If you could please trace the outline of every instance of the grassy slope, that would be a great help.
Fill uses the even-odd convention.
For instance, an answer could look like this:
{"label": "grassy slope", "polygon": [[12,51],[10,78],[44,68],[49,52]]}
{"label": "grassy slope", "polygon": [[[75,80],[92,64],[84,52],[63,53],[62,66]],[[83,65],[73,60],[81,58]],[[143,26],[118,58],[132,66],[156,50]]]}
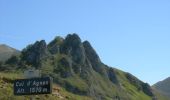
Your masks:
{"label": "grassy slope", "polygon": [[[95,75],[92,75],[93,79],[97,79],[92,81],[94,82],[92,83],[94,83],[92,87],[97,89],[98,93],[105,94],[105,97],[107,97],[103,99],[107,100],[111,100],[113,99],[112,96],[113,94],[118,95],[118,96],[123,98],[123,100],[152,100],[152,98],[141,91],[137,91],[139,90],[134,86],[128,82],[127,78],[125,77],[125,73],[121,71],[117,70],[116,73],[117,71],[118,78],[121,83],[121,84],[123,88],[123,90],[118,87],[114,85],[110,82],[104,78],[99,74],[95,72],[92,73]],[[73,76],[75,77],[71,77],[64,80],[66,81],[73,86],[80,89],[82,92],[83,90],[86,91],[88,87],[89,88],[86,84],[84,80],[81,79],[77,76]],[[168,99],[162,96],[158,93],[154,93],[157,95],[158,100],[168,100]]]}
{"label": "grassy slope", "polygon": [[[95,88],[95,90],[97,90],[99,94],[104,94],[105,98],[103,99],[108,100],[112,100],[113,98],[112,99],[113,94],[123,98],[123,99],[128,100],[149,100],[153,99],[142,92],[143,91],[138,91],[138,90],[134,85],[130,84],[123,71],[117,70],[116,69],[116,74],[118,79],[120,83],[120,87],[117,86],[111,83],[112,82],[108,80],[102,76],[98,73],[94,71],[93,70],[93,75],[91,76],[89,80],[94,82],[93,83],[91,87],[89,87],[88,88],[87,82],[86,82],[79,77],[79,75],[75,75],[74,77],[64,78],[63,77],[62,81],[68,82],[68,83],[82,91],[87,91],[88,89],[89,88]],[[22,78],[23,75],[20,72],[22,71],[18,71],[18,73],[13,73],[15,72],[9,73],[10,72],[4,73],[6,72],[0,72],[0,100],[6,100],[11,99],[18,100],[22,100],[26,98],[29,99],[29,96],[14,96],[13,93],[13,87],[11,82],[9,81],[15,79]],[[41,100],[50,99],[60,100],[62,98],[65,100],[90,100],[91,98],[84,96],[77,95],[70,92],[59,86],[56,87],[60,89],[60,92],[59,93],[54,91],[53,94],[48,95],[44,95],[36,96],[36,98],[40,98]],[[157,100],[169,100],[163,96],[159,95],[160,94],[156,92],[157,95],[159,99]],[[54,69],[49,69],[49,66],[46,71],[45,69],[47,68],[43,67],[44,73],[50,72]],[[51,65],[50,62],[51,61],[46,61],[50,63],[48,63],[44,64],[47,66]],[[56,86],[55,84],[54,86],[55,88]]]}
{"label": "grassy slope", "polygon": [[148,96],[141,91],[138,91],[136,87],[135,87],[131,84],[130,84],[124,74],[124,72],[123,72],[119,70],[119,72],[117,69],[118,74],[118,78],[121,83],[121,84],[124,88],[127,92],[128,91],[127,95],[132,95],[130,99],[129,97],[129,100],[151,100],[151,97]]}
{"label": "grassy slope", "polygon": [[[124,99],[135,100],[151,100],[151,97],[148,96],[142,92],[141,91],[139,92],[136,87],[135,87],[131,84],[129,82],[126,77],[124,72],[119,70],[116,70],[118,78],[123,88],[123,90],[119,88],[120,87],[114,85],[113,83],[105,78],[98,73],[94,71],[93,71],[91,76],[88,78],[92,78],[88,80],[93,81],[92,83],[93,83],[91,87],[88,87],[87,84],[89,82],[86,82],[83,80],[77,75],[73,77],[70,77],[62,80],[68,82],[69,84],[77,88],[82,91],[87,91],[88,88],[95,88],[99,94],[104,94],[106,98],[104,99],[111,100],[112,100],[113,94],[116,95],[120,96],[118,97],[123,97]],[[68,57],[65,55],[57,55],[55,56],[56,62],[63,57]],[[49,64],[45,65],[47,66],[51,65]],[[128,94],[127,92],[128,90]],[[119,90],[121,91],[118,91]],[[129,97],[131,98],[128,98]]]}
{"label": "grassy slope", "polygon": [[[8,73],[0,72],[0,100],[29,100],[30,96],[14,96],[13,93],[13,87],[12,80],[17,79],[22,77],[19,76],[23,76],[19,73]],[[53,93],[48,95],[44,95],[34,96],[35,99],[45,100],[49,99],[47,100],[91,100],[91,98],[86,96],[84,96],[76,95],[67,91],[63,88],[55,84],[53,84]],[[60,91],[56,91],[55,89],[56,88]]]}
{"label": "grassy slope", "polygon": [[[118,74],[118,78],[121,83],[122,86],[125,91],[128,91],[128,93],[126,93],[123,91],[116,92],[115,89],[118,88],[113,85],[111,87],[109,82],[108,84],[105,79],[99,76],[101,75],[97,74],[96,74],[95,78],[99,78],[100,81],[98,81],[99,86],[95,86],[94,88],[97,88],[101,91],[109,93],[109,91],[112,95],[112,93],[118,94],[118,95],[123,97],[127,100],[151,100],[151,98],[142,92],[137,91],[137,88],[130,84],[126,78],[124,74],[125,73],[121,71],[117,71]],[[24,99],[29,100],[30,96],[14,96],[13,93],[13,85],[11,80],[12,80],[16,79],[21,78],[22,75],[19,73],[8,73],[0,72],[0,100],[22,100]],[[77,95],[74,94],[69,92],[63,88],[55,84],[53,86],[53,94],[45,95],[33,96],[37,99],[46,100],[46,99],[53,100],[92,100],[90,97]],[[76,77],[67,79],[65,80],[67,81],[73,85],[76,86],[82,90],[86,90],[87,88],[87,87],[84,81],[82,80],[77,76]],[[170,100],[168,99],[156,92],[155,94],[157,94],[158,98],[158,100]],[[110,94],[106,94],[106,100],[111,100],[113,99],[109,97]],[[59,89],[60,90],[56,92],[54,89],[55,88]],[[131,98],[125,98],[129,95],[133,95],[129,97]],[[100,88],[98,87],[102,86],[102,88]],[[111,89],[108,89],[109,88]],[[104,90],[101,90],[102,89]]]}
{"label": "grassy slope", "polygon": [[[128,94],[132,95],[131,98],[127,99],[130,100],[152,100],[152,98],[148,96],[141,91],[138,91],[138,89],[128,82],[127,78],[125,76],[124,72],[119,70],[117,70],[117,72],[118,78],[121,83],[122,86],[126,88],[123,88],[127,90],[125,91],[128,91],[127,95],[130,95]],[[155,96],[156,94],[157,100],[170,100],[170,99],[169,99],[166,97],[162,95],[158,92],[154,91]]]}

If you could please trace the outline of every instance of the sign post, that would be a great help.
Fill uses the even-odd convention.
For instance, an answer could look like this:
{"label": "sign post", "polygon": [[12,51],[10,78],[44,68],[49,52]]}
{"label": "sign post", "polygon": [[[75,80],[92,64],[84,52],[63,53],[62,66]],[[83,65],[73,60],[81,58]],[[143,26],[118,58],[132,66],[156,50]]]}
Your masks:
{"label": "sign post", "polygon": [[24,79],[19,79],[14,81],[14,95],[30,95],[45,94],[50,94],[52,91],[52,84],[51,80],[52,81],[50,77],[43,77],[45,78],[40,78]]}
{"label": "sign post", "polygon": [[[44,94],[48,94],[52,93],[52,79],[49,77],[42,77],[41,79],[40,75],[40,71],[38,70],[29,70],[24,72],[24,77],[25,75],[26,79],[18,79],[14,81],[14,95],[32,95]],[[33,100],[34,99],[33,96],[31,96],[30,100]]]}

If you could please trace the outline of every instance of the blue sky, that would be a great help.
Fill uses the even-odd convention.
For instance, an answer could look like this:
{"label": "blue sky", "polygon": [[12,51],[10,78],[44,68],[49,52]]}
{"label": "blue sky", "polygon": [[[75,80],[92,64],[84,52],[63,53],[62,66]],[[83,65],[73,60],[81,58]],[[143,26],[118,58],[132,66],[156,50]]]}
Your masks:
{"label": "blue sky", "polygon": [[37,40],[45,39],[48,42],[52,40],[55,36],[65,36],[69,33],[77,33],[84,40],[88,40],[92,45],[95,49],[104,63],[122,70],[131,73],[143,81],[148,83],[153,84],[158,81],[162,80],[170,76],[170,0],[0,0],[0,43],[9,45],[20,50],[24,48],[27,44],[33,43]]}

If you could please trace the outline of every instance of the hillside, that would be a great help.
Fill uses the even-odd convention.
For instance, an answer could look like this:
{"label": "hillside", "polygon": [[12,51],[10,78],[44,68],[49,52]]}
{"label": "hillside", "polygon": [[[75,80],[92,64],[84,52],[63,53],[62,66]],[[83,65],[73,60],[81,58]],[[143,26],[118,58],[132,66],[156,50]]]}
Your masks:
{"label": "hillside", "polygon": [[170,99],[170,77],[168,78],[153,85],[154,90],[155,89],[164,95],[168,96]]}
{"label": "hillside", "polygon": [[6,61],[8,59],[13,55],[18,55],[19,53],[19,51],[11,47],[4,44],[0,44],[0,61]]}
{"label": "hillside", "polygon": [[[89,99],[98,100],[166,100],[159,95],[159,93],[155,93],[154,91],[148,84],[141,81],[137,78],[129,73],[122,71],[106,65],[102,61],[89,42],[87,41],[82,42],[77,34],[69,34],[65,38],[57,37],[48,44],[43,40],[37,41],[33,44],[29,45],[24,49],[21,52],[20,56],[15,57],[11,57],[5,64],[0,65],[1,73],[5,72],[15,73],[19,77],[10,78],[11,81],[6,81],[1,78],[3,84],[4,80],[9,85],[10,89],[5,89],[1,92],[8,90],[11,93],[12,86],[11,85],[13,80],[22,76],[17,74],[22,74],[23,70],[31,68],[40,69],[42,73],[42,76],[52,76],[55,85],[63,90],[62,97],[67,100],[91,100]],[[50,95],[43,98],[52,98],[57,95]],[[8,77],[6,78],[9,79],[8,75],[5,74],[4,77]],[[8,96],[5,91],[3,94],[8,97]],[[11,97],[18,98],[16,97],[11,94]],[[4,96],[0,95],[2,97]],[[3,72],[2,71],[3,68]]]}
{"label": "hillside", "polygon": [[[30,100],[30,96],[14,96],[13,91],[13,84],[12,84],[14,79],[16,79],[21,78],[22,74],[20,73],[18,73],[14,72],[16,73],[7,72],[3,73],[5,72],[0,72],[0,100]],[[61,87],[56,84],[53,84],[53,92],[52,94],[44,95],[38,95],[34,96],[34,99],[37,100],[92,100],[92,99],[86,96],[82,96],[74,94],[65,90],[65,89]]]}

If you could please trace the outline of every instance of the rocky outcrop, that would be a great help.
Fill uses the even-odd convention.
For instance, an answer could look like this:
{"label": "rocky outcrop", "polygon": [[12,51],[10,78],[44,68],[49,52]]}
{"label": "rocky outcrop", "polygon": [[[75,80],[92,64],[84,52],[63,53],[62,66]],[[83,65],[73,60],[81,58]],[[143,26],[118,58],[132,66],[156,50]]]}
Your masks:
{"label": "rocky outcrop", "polygon": [[62,48],[61,52],[65,54],[70,56],[72,58],[73,62],[77,63],[78,64],[84,64],[85,62],[85,53],[84,48],[81,42],[81,40],[77,34],[69,34],[65,39],[63,45],[62,44]]}
{"label": "rocky outcrop", "polygon": [[153,91],[149,84],[145,83],[142,84],[142,89],[144,93],[150,96],[154,96]]}
{"label": "rocky outcrop", "polygon": [[115,69],[111,68],[108,67],[108,71],[107,69],[108,76],[111,82],[115,84],[118,84],[119,82],[117,78]]}
{"label": "rocky outcrop", "polygon": [[143,82],[138,79],[129,73],[126,73],[126,76],[130,83],[134,85],[138,90],[138,91],[142,91],[149,96],[154,96],[153,92],[150,86],[149,85],[149,84]]}
{"label": "rocky outcrop", "polygon": [[26,64],[30,65],[34,65],[36,67],[40,66],[42,60],[48,57],[49,53],[48,54],[47,46],[45,40],[40,40],[42,41],[37,41],[35,44],[31,45],[30,45],[22,51],[21,59],[26,62]]}
{"label": "rocky outcrop", "polygon": [[142,89],[142,85],[141,87],[142,82],[135,77],[129,73],[124,74],[126,75],[126,77],[130,83],[134,85],[138,90],[139,91],[143,90]]}
{"label": "rocky outcrop", "polygon": [[84,41],[83,43],[84,49],[85,47],[86,57],[90,60],[88,61],[93,61],[92,64],[94,67],[95,65],[95,63],[101,63],[101,61],[99,57],[96,52],[88,41]]}
{"label": "rocky outcrop", "polygon": [[104,65],[101,61],[99,57],[88,41],[84,41],[83,44],[85,51],[87,59],[89,60],[93,69],[97,72],[107,77],[107,75],[106,70]]}
{"label": "rocky outcrop", "polygon": [[67,58],[63,57],[63,58],[59,60],[58,68],[57,69],[59,74],[60,72],[60,76],[64,78],[72,76],[74,73],[72,69],[71,60],[70,60]]}
{"label": "rocky outcrop", "polygon": [[[102,63],[98,55],[89,42],[87,41],[82,42],[80,38],[77,34],[68,34],[65,39],[61,37],[57,37],[51,42],[47,45],[45,41],[43,40],[30,45],[22,51],[21,58],[21,62],[35,67],[39,69],[40,68],[46,72],[52,77],[53,77],[56,83],[62,86],[67,90],[73,93],[81,95],[87,95],[91,97],[95,100],[104,100],[108,98],[111,99],[117,98],[121,100],[122,99],[127,98],[130,100],[129,98],[132,98],[131,93],[132,91],[137,94],[141,92],[148,96],[153,96],[152,90],[148,84],[144,83],[132,75],[128,73],[122,72],[114,68],[108,66]],[[130,91],[128,87],[132,87],[133,89],[135,86],[135,90]],[[128,85],[124,84],[127,83]]]}
{"label": "rocky outcrop", "polygon": [[58,36],[48,44],[48,49],[51,54],[55,54],[60,53],[61,49],[61,45],[63,44],[64,39],[61,37]]}

